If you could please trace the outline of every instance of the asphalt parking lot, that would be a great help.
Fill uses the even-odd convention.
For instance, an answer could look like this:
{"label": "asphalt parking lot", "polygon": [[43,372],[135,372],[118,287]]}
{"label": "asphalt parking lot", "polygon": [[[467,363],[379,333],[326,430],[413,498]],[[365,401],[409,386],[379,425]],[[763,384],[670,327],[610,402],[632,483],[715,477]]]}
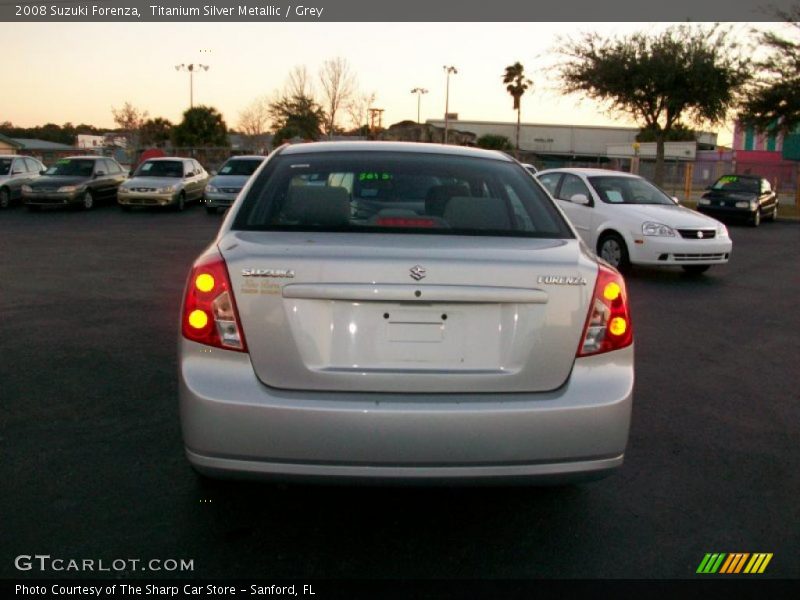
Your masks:
{"label": "asphalt parking lot", "polygon": [[800,269],[800,222],[766,223],[757,229],[732,226],[733,261],[695,279],[679,271],[637,270],[628,278],[636,343],[637,382],[631,435],[625,466],[613,477],[586,485],[546,488],[405,488],[290,486],[227,484],[208,489],[199,485],[183,455],[176,396],[176,342],[180,297],[190,262],[214,235],[221,220],[195,207],[183,213],[152,211],[121,212],[115,206],[89,211],[49,211],[33,214],[19,208],[0,212],[0,469],[1,577],[27,576],[14,569],[14,556],[35,553],[62,557],[194,559],[192,577],[379,578],[691,578],[706,552],[772,552],[767,577],[800,578]]}

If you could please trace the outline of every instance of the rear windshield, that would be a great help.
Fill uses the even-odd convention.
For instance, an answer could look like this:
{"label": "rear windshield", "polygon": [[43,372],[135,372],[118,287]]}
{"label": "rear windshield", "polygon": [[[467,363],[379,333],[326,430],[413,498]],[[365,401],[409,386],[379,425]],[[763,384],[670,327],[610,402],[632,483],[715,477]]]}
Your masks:
{"label": "rear windshield", "polygon": [[263,161],[263,159],[230,159],[220,168],[219,175],[251,176]]}
{"label": "rear windshield", "polygon": [[447,156],[423,153],[343,151],[276,156],[267,165],[244,200],[232,228],[242,230],[281,230],[413,233],[573,238],[573,234],[543,189],[516,163],[482,158]]}
{"label": "rear windshield", "polygon": [[759,192],[759,180],[754,178],[747,178],[731,175],[721,177],[718,181],[713,184],[712,189],[735,192]]}

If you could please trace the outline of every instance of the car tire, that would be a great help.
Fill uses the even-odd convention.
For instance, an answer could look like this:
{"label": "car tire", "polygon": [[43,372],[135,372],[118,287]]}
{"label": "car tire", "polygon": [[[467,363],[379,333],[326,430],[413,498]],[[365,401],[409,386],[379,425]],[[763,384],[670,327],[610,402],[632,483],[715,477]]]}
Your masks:
{"label": "car tire", "polygon": [[186,199],[185,192],[182,191],[179,195],[177,201],[175,205],[175,211],[181,212],[185,210]]}
{"label": "car tire", "polygon": [[754,213],[750,220],[750,225],[753,227],[758,227],[761,223],[761,212],[759,207]]}
{"label": "car tire", "polygon": [[0,191],[0,209],[5,209],[9,207],[11,200],[10,191],[6,188],[2,188]]}
{"label": "car tire", "polygon": [[94,206],[94,198],[91,191],[87,190],[81,198],[81,208],[84,210],[91,210]]}
{"label": "car tire", "polygon": [[620,235],[615,233],[607,233],[602,236],[598,243],[597,254],[604,260],[616,268],[621,272],[627,272],[631,266],[627,247],[624,241]]}
{"label": "car tire", "polygon": [[216,215],[217,213],[218,212],[216,207],[212,207],[208,206],[206,208],[206,213],[209,215]]}
{"label": "car tire", "polygon": [[699,275],[706,272],[710,267],[710,265],[682,265],[683,270],[689,275]]}
{"label": "car tire", "polygon": [[779,207],[779,203],[777,201],[773,209],[768,220],[772,222],[776,221],[777,219]]}

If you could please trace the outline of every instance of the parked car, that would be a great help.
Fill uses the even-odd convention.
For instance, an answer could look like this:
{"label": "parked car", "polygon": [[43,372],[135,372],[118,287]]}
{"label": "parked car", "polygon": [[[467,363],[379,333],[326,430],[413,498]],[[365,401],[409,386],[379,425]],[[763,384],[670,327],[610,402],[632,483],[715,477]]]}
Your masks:
{"label": "parked car", "polygon": [[[394,142],[328,142],[283,146],[273,153],[235,202],[216,239],[193,264],[185,290],[179,338],[179,398],[186,457],[204,475],[410,479],[415,480],[546,480],[604,476],[622,464],[628,435],[634,374],[632,330],[622,275],[589,253],[542,187],[519,164],[501,152],[451,146]],[[417,189],[427,181],[426,194]]]}
{"label": "parked car", "polygon": [[120,189],[118,201],[124,211],[136,206],[168,206],[182,212],[188,202],[201,201],[209,175],[199,162],[190,158],[171,157],[150,159],[141,163],[132,176]]}
{"label": "parked car", "polygon": [[250,177],[265,160],[265,156],[237,156],[230,158],[223,164],[218,173],[209,180],[205,188],[205,199],[206,209],[209,214],[216,214],[219,208],[229,208],[244,185]]}
{"label": "parked car", "polygon": [[702,213],[712,215],[719,218],[730,218],[746,220],[753,226],[759,226],[763,218],[774,221],[777,217],[779,202],[777,195],[766,178],[750,175],[729,174],[722,176],[711,186],[707,190],[698,201],[697,210]]}
{"label": "parked car", "polygon": [[34,158],[16,155],[0,155],[0,209],[8,208],[13,202],[22,199],[22,186],[31,183],[43,173],[45,168],[41,162]]}
{"label": "parked car", "polygon": [[732,243],[726,227],[719,221],[682,206],[677,201],[643,178],[633,174],[599,169],[565,168],[540,171],[536,176],[562,209],[589,247],[610,264],[624,271],[632,264],[655,266],[680,266],[689,273],[697,274],[705,272],[713,265],[727,263],[732,250]]}
{"label": "parked car", "polygon": [[76,205],[86,210],[92,209],[99,202],[115,200],[119,186],[126,178],[126,173],[114,159],[96,156],[75,156],[57,160],[55,164],[46,170],[44,174],[28,184],[22,186],[24,204],[31,210],[44,206],[55,206]]}

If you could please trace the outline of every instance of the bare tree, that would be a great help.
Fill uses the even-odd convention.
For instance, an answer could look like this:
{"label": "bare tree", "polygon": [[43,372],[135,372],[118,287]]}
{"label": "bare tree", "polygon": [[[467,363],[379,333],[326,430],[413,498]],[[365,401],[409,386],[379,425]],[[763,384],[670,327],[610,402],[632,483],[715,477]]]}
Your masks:
{"label": "bare tree", "polygon": [[137,139],[140,131],[148,116],[148,112],[139,110],[129,102],[127,102],[119,109],[112,107],[112,112],[113,118],[118,127],[124,131],[129,143],[129,148]]}
{"label": "bare tree", "polygon": [[334,134],[337,114],[349,101],[355,92],[356,79],[350,68],[348,61],[340,57],[325,61],[319,71],[319,78],[322,89],[322,104],[327,116],[325,131],[329,138]]}
{"label": "bare tree", "polygon": [[263,96],[255,99],[244,109],[240,111],[237,125],[239,129],[244,135],[253,137],[262,135],[267,132],[269,121],[269,99]]}
{"label": "bare tree", "polygon": [[354,129],[361,130],[368,126],[368,122],[369,108],[374,104],[376,97],[376,92],[369,93],[360,93],[354,94],[352,98],[346,105],[346,110],[350,119]]}
{"label": "bare tree", "polygon": [[314,98],[313,82],[305,65],[296,65],[290,72],[284,85],[283,95],[290,98],[295,97],[301,97]]}

